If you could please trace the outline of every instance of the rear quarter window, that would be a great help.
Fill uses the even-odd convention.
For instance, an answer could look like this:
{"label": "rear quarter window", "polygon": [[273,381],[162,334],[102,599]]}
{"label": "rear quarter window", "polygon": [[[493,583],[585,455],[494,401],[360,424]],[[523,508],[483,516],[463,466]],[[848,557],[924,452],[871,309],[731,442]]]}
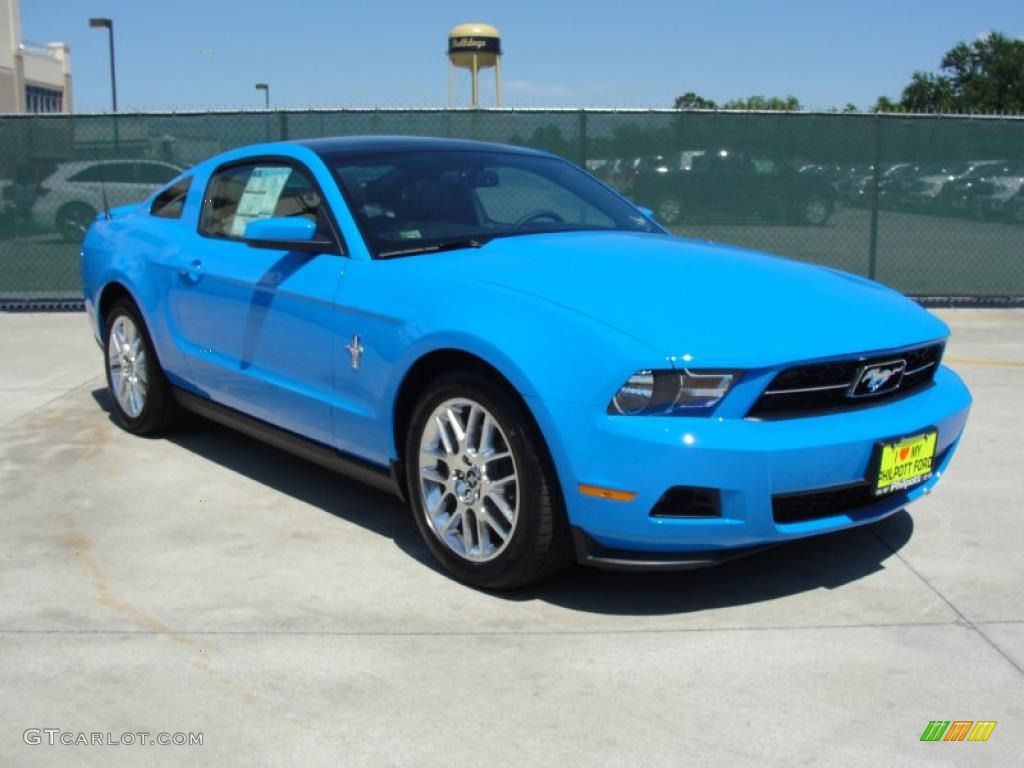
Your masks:
{"label": "rear quarter window", "polygon": [[160,192],[153,201],[150,210],[150,214],[156,217],[175,219],[181,218],[185,201],[192,182],[192,177],[187,177]]}

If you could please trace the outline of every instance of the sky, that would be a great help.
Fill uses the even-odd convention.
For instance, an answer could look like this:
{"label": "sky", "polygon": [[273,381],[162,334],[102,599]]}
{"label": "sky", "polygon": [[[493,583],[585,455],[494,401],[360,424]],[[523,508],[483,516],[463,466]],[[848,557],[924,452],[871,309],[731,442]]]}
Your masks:
{"label": "sky", "polygon": [[[257,81],[270,83],[272,107],[443,107],[447,99],[446,35],[450,26],[471,20],[497,25],[502,34],[505,105],[524,107],[671,107],[676,96],[689,91],[720,101],[753,95],[796,95],[807,109],[842,108],[848,101],[866,109],[882,94],[897,97],[915,69],[935,70],[946,49],[994,29],[1014,37],[1024,36],[1024,0],[780,0],[770,3],[757,0],[681,0],[609,1],[508,0],[504,2],[274,0],[21,0],[23,38],[36,42],[63,41],[71,45],[75,111],[105,111],[111,107],[106,31],[88,28],[90,15],[114,18],[119,107],[121,111],[262,108],[264,96],[252,88]],[[492,72],[482,76],[484,103],[494,98]],[[468,102],[468,74],[460,72],[459,102]]]}

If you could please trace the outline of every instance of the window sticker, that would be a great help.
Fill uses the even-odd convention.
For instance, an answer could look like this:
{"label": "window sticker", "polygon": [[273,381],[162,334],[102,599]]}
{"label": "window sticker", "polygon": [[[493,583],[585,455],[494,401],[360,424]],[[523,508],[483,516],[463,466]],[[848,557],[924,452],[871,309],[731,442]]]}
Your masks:
{"label": "window sticker", "polygon": [[231,227],[231,235],[241,238],[249,221],[272,217],[285,185],[292,172],[290,167],[256,167],[252,171],[241,196]]}

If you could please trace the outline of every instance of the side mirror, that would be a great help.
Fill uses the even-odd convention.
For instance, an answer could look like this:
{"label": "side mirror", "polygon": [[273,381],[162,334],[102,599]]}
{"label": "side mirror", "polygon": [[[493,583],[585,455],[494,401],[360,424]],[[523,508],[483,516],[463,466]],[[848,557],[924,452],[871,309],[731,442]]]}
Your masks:
{"label": "side mirror", "polygon": [[277,217],[253,220],[247,224],[243,236],[244,242],[251,247],[291,251],[322,252],[335,250],[336,246],[332,241],[324,239],[316,239],[316,223],[301,217]]}
{"label": "side mirror", "polygon": [[655,214],[653,210],[642,206],[635,206],[637,210],[641,212],[645,217],[651,220],[654,220]]}

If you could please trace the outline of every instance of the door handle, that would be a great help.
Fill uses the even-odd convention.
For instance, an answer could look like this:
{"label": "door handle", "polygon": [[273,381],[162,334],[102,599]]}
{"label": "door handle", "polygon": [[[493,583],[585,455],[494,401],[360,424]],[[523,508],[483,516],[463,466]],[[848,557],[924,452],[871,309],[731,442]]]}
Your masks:
{"label": "door handle", "polygon": [[187,282],[194,284],[198,283],[202,276],[202,262],[196,258],[186,267],[181,268],[179,271],[180,276]]}

